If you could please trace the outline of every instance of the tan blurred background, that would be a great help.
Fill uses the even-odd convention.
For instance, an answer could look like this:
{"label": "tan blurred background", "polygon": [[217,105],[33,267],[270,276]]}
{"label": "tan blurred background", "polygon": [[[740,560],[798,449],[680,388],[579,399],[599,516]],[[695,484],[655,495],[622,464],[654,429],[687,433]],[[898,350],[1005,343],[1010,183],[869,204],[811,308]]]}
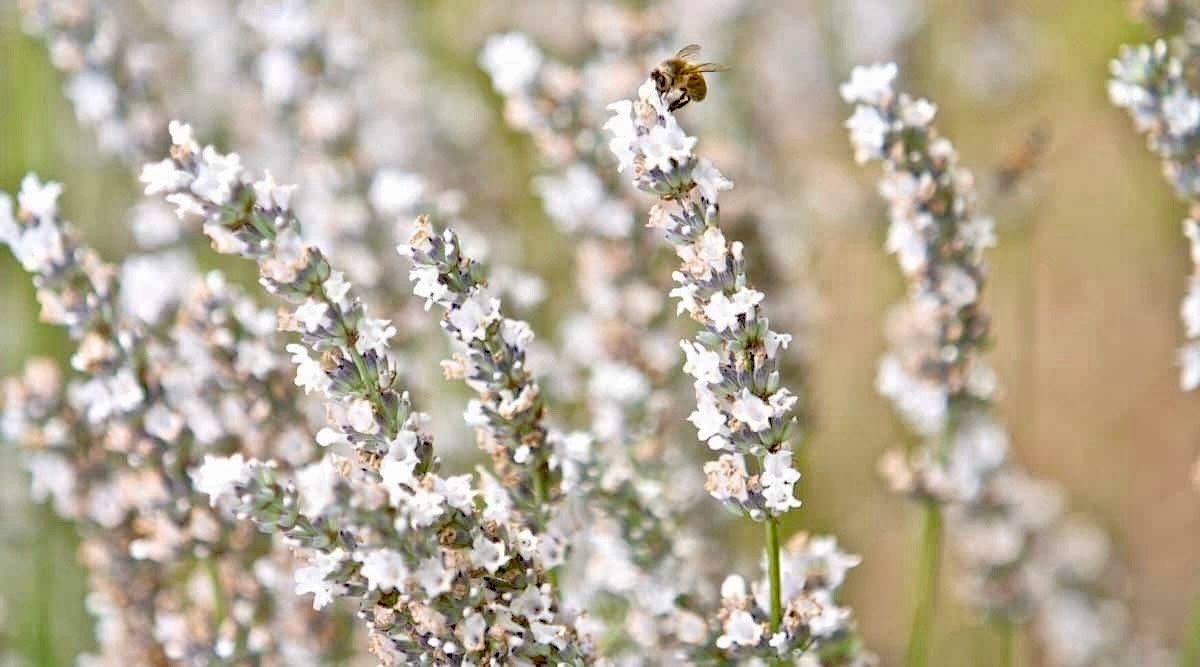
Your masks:
{"label": "tan blurred background", "polygon": [[[1123,112],[1108,105],[1104,87],[1108,61],[1121,43],[1147,39],[1121,0],[944,0],[925,4],[924,22],[904,44],[904,86],[939,103],[939,125],[983,181],[1040,121],[1049,124],[1052,140],[1035,173],[1010,195],[987,198],[1000,229],[986,299],[994,318],[994,360],[1005,389],[1001,404],[1019,459],[1035,474],[1064,484],[1075,507],[1112,531],[1116,551],[1128,564],[1134,608],[1141,622],[1177,640],[1200,584],[1200,498],[1191,487],[1191,467],[1200,447],[1200,398],[1179,393],[1174,351],[1183,338],[1177,310],[1190,267],[1180,227],[1183,212]],[[807,442],[800,493],[806,506],[796,513],[790,530],[832,531],[867,560],[849,579],[848,595],[867,641],[891,664],[900,655],[906,633],[917,514],[910,505],[885,493],[874,474],[875,461],[882,450],[909,436],[874,388],[875,365],[883,344],[881,326],[885,310],[903,294],[895,264],[882,250],[883,210],[872,192],[877,169],[853,170],[840,123],[847,109],[827,103],[818,136],[785,158],[810,165],[832,164],[850,176],[850,214],[807,224],[823,314],[817,324],[811,387],[817,425]],[[64,211],[109,258],[119,258],[129,247],[119,217],[137,193],[125,169],[97,157],[90,139],[75,123],[41,44],[22,35],[9,6],[0,11],[0,189],[11,191],[27,168],[68,183]],[[70,528],[24,500],[26,480],[7,449],[0,476],[0,592],[5,602],[0,640],[38,664],[66,664],[91,636]],[[67,341],[59,331],[37,323],[33,289],[10,255],[0,252],[0,373],[12,373],[31,352],[66,357]],[[481,35],[462,26],[476,10],[496,29],[505,29],[506,3],[434,3],[423,16],[439,67],[473,86],[491,105],[489,123],[501,127],[497,100],[472,65]],[[515,167],[496,174],[500,217],[542,216],[527,187],[535,159],[526,139],[505,129],[484,159]],[[995,638],[954,605],[945,589],[934,651],[937,665],[986,665]],[[966,62],[984,25],[999,13],[1019,22],[1021,61]],[[714,123],[700,131],[701,142],[737,152],[739,140]],[[1013,76],[1017,80],[980,91],[979,78]],[[541,239],[550,225],[540,219],[520,228]],[[531,259],[529,269],[553,271],[565,268]],[[1022,664],[1038,664],[1025,640]],[[850,69],[834,63],[834,81]],[[813,181],[783,185],[809,189]]]}

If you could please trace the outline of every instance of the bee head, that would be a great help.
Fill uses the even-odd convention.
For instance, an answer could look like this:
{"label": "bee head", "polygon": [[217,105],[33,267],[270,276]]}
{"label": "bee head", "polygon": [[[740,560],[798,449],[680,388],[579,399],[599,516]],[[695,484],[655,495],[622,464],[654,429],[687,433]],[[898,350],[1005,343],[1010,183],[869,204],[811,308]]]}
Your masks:
{"label": "bee head", "polygon": [[654,82],[658,93],[662,94],[666,92],[668,88],[668,83],[667,79],[660,70],[656,68],[651,74],[651,78]]}

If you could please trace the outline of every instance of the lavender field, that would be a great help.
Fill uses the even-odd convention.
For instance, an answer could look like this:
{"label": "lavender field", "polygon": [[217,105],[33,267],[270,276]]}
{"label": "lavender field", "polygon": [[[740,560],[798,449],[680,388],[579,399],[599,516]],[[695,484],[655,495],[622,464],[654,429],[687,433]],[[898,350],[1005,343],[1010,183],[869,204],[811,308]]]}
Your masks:
{"label": "lavender field", "polygon": [[1200,5],[1190,0],[802,0],[782,4],[726,0],[603,1],[19,0],[0,3],[0,548],[0,665],[554,665],[1049,666],[1200,665],[1200,174]]}

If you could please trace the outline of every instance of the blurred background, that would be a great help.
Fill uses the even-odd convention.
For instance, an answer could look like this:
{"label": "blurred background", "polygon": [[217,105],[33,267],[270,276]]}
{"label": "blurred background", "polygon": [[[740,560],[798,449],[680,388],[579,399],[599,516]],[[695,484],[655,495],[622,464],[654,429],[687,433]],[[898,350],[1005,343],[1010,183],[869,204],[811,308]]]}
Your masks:
{"label": "blurred background", "polygon": [[[939,103],[938,124],[979,178],[983,208],[998,219],[999,246],[990,253],[991,273],[985,301],[994,318],[992,359],[1004,387],[1000,408],[1013,437],[1014,455],[1034,474],[1063,484],[1072,506],[1110,530],[1138,621],[1178,640],[1200,585],[1200,504],[1191,479],[1200,433],[1196,398],[1179,392],[1174,352],[1183,339],[1178,313],[1190,266],[1180,224],[1184,213],[1124,113],[1106,101],[1107,64],[1121,44],[1150,38],[1122,0],[810,0],[748,9],[731,0],[686,0],[673,7],[679,44],[698,42],[733,70],[710,78],[710,99],[681,114],[701,146],[739,186],[725,213],[753,253],[771,253],[750,269],[781,309],[804,307],[805,384],[812,424],[802,446],[801,508],[787,529],[831,532],[866,561],[848,580],[846,601],[856,610],[862,634],[888,665],[898,660],[906,636],[918,511],[883,488],[874,471],[880,452],[911,437],[873,386],[885,312],[903,293],[899,270],[881,247],[887,222],[875,189],[878,168],[855,168],[841,124],[848,111],[835,94],[853,64],[884,59],[901,63],[901,87]],[[536,148],[525,134],[508,128],[488,77],[475,63],[491,33],[523,30],[549,54],[571,63],[585,56],[574,28],[587,3],[461,1],[414,3],[395,32],[421,56],[420,76],[400,75],[386,84],[413,91],[429,115],[445,114],[444,141],[431,141],[430,163],[466,194],[479,232],[491,240],[493,258],[543,279],[550,296],[528,315],[540,333],[553,329],[556,310],[573,302],[569,243],[547,218],[529,185],[540,169]],[[0,189],[12,193],[26,170],[66,183],[64,214],[109,261],[128,255],[133,244],[123,218],[141,192],[129,167],[97,150],[95,137],[78,124],[43,42],[25,34],[13,2],[0,7]],[[27,498],[28,481],[16,453],[6,448],[0,478],[0,654],[17,664],[64,665],[93,642],[73,528]],[[31,282],[8,252],[0,253],[0,375],[14,374],[33,353],[65,360],[72,347],[62,330],[39,323]],[[934,651],[938,665],[986,665],[995,639],[945,594],[942,599]],[[1030,171],[1009,188],[997,175],[1037,127],[1050,138]],[[738,212],[770,207],[776,220],[769,228],[741,222]],[[1038,664],[1035,649],[1023,641],[1018,664]],[[753,565],[755,539],[747,539],[740,563]],[[198,266],[220,265],[201,251]],[[689,436],[670,446],[696,447]]]}

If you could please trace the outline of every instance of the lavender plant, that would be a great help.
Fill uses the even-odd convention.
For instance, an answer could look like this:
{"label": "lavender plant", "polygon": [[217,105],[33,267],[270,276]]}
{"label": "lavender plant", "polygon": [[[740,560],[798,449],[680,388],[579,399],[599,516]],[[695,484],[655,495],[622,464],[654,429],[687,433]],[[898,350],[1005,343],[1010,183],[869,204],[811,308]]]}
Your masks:
{"label": "lavender plant", "polygon": [[[1064,665],[1121,664],[1130,659],[1144,660],[1120,602],[1097,584],[1113,567],[1106,535],[1082,519],[1064,516],[1065,493],[1055,484],[1033,478],[1008,458],[1009,435],[990,413],[999,386],[982,353],[988,344],[989,321],[980,301],[987,269],[982,253],[997,242],[992,221],[976,213],[974,179],[958,162],[957,151],[931,124],[937,109],[931,102],[894,91],[895,64],[856,67],[840,92],[856,109],[846,123],[857,162],[880,160],[885,173],[878,189],[888,203],[887,251],[895,255],[908,284],[908,298],[892,313],[887,327],[891,346],[879,364],[877,387],[922,440],[910,451],[890,450],[880,462],[880,471],[893,490],[919,500],[925,507],[917,596],[906,660],[909,665],[926,664],[930,645],[944,531],[959,558],[961,591],[967,602],[1006,633],[1032,619],[1050,662]],[[1052,555],[1075,552],[1079,560]]]}
{"label": "lavender plant", "polygon": [[[649,82],[614,106],[603,137],[604,103],[635,87],[678,30],[728,38],[727,20],[746,20],[756,96],[748,129],[769,122],[737,150],[763,174],[726,207],[761,229],[772,274],[796,275],[796,214],[835,186],[821,160],[789,170],[789,147],[811,145],[824,106],[795,104],[822,73],[826,38],[849,54],[896,50],[926,18],[917,3],[853,0],[833,9],[825,36],[811,7],[761,8],[737,0],[686,15],[667,3],[640,9],[586,2],[576,67],[557,62],[521,32],[494,36],[478,52],[511,126],[531,137],[541,166],[533,187],[546,214],[574,247],[578,304],[553,315],[555,344],[536,341],[531,325],[509,316],[541,298],[538,279],[497,266],[488,274],[459,193],[438,191],[442,182],[470,183],[487,198],[495,164],[455,164],[447,144],[473,145],[471,136],[435,139],[438,111],[472,102],[421,86],[441,47],[416,47],[383,28],[425,11],[421,3],[316,4],[286,0],[197,0],[169,3],[32,0],[21,3],[27,30],[45,41],[81,123],[94,130],[102,148],[132,165],[162,153],[164,122],[181,110],[242,154],[201,147],[188,124],[170,123],[170,154],[140,172],[150,201],[131,216],[139,245],[164,247],[201,228],[217,252],[254,260],[260,284],[284,304],[269,312],[215,271],[198,277],[188,254],[169,248],[106,265],[58,219],[59,185],[27,178],[13,207],[0,196],[0,238],[34,279],[46,321],[65,327],[77,343],[70,373],[38,360],[3,386],[2,434],[24,447],[34,495],[80,526],[102,664],[319,664],[356,657],[347,606],[381,664],[874,664],[840,595],[849,571],[862,562],[828,536],[780,535],[797,499],[798,397],[781,378],[784,355],[804,343],[778,331],[805,317],[807,302],[773,283],[749,283],[747,246],[728,239],[717,202],[731,186]],[[982,354],[989,342],[987,314],[979,302],[995,232],[975,211],[973,179],[932,125],[934,106],[893,91],[894,65],[858,69],[841,93],[858,107],[848,125],[859,161],[881,160],[891,221],[888,239],[911,289],[887,327],[892,348],[880,365],[878,385],[922,440],[918,447],[889,453],[880,466],[891,487],[924,503],[928,530],[909,663],[925,662],[943,538],[954,548],[958,589],[970,606],[1008,634],[1028,625],[1050,665],[1151,664],[1114,582],[1122,583],[1106,534],[1067,512],[1064,492],[1008,460],[1008,435],[991,412],[998,385]],[[1114,93],[1173,148],[1163,151],[1180,183],[1190,188],[1191,72],[1162,49],[1122,60]],[[448,445],[406,389],[444,413],[422,383],[419,332],[436,318],[453,348],[441,371],[474,391],[463,416],[491,467],[454,475]],[[728,566],[696,527],[714,522],[697,502],[701,485],[735,517],[764,525],[760,575],[708,580]],[[657,200],[646,216],[681,261],[670,292],[689,325],[666,314],[660,246],[634,223],[646,205],[629,183]],[[672,441],[689,422],[705,446],[702,467]],[[808,42],[802,74],[769,67]],[[675,365],[682,360],[694,399],[674,400]],[[1200,350],[1183,357],[1186,385],[1200,384]],[[790,188],[795,175],[822,172],[821,188]],[[1200,321],[1200,297],[1189,293],[1184,322]],[[1155,3],[1164,24],[1180,18],[1173,3]],[[882,16],[885,30],[859,35],[858,25]],[[677,326],[698,328],[677,353]],[[794,109],[805,122],[779,122],[778,109]],[[466,31],[480,41],[495,24]]]}
{"label": "lavender plant", "polygon": [[[629,171],[635,186],[660,198],[650,213],[649,225],[662,230],[683,263],[673,276],[677,286],[670,295],[679,299],[678,314],[686,312],[703,327],[695,339],[680,342],[687,360],[683,369],[695,379],[697,408],[690,417],[700,440],[720,456],[704,464],[707,491],[731,511],[766,525],[765,580],[750,592],[741,576],[731,575],[722,586],[721,630],[714,643],[717,654],[744,659],[748,656],[859,660],[860,648],[854,637],[850,610],[836,606],[833,599],[848,567],[858,564],[857,558],[840,553],[831,541],[819,540],[821,556],[808,552],[810,542],[793,543],[788,556],[799,559],[800,566],[790,563],[785,579],[779,537],[779,517],[800,504],[792,489],[799,477],[788,440],[794,423],[789,414],[797,399],[780,384],[775,358],[791,337],[772,331],[758,307],[764,296],[748,284],[740,242],[728,243],[718,224],[718,193],[733,186],[710,161],[692,152],[697,140],[685,134],[651,79],[639,87],[637,99],[612,103],[613,116],[604,126],[612,135],[609,146],[618,160],[618,171]],[[829,577],[793,579],[810,559],[820,563],[818,570]]]}
{"label": "lavender plant", "polygon": [[[270,177],[249,181],[236,156],[224,155],[207,145],[202,151],[186,125],[174,123],[171,157],[147,166],[142,175],[148,194],[162,194],[183,215],[198,215],[216,250],[257,260],[262,285],[295,306],[280,313],[280,329],[299,334],[302,344],[287,345],[297,369],[296,386],[325,395],[329,422],[317,438],[322,445],[347,444],[355,458],[329,458],[324,472],[281,483],[271,462],[245,461],[241,455],[209,459],[194,475],[213,503],[252,520],[263,530],[278,532],[308,553],[308,565],[297,571],[297,591],[314,594],[314,608],[322,608],[336,596],[358,597],[375,656],[385,664],[432,661],[444,664],[477,664],[490,661],[584,663],[588,646],[577,638],[571,620],[555,607],[555,596],[533,532],[534,518],[517,510],[510,495],[487,477],[478,489],[470,476],[440,477],[430,437],[421,428],[426,419],[396,385],[396,371],[385,350],[395,330],[389,321],[371,318],[342,273],[334,270],[317,247],[300,241],[298,221],[289,208],[291,189],[277,185]],[[472,333],[485,324],[481,310],[468,328],[465,317],[450,318]]]}
{"label": "lavender plant", "polygon": [[[1183,225],[1184,234],[1190,241],[1193,264],[1200,267],[1200,225],[1196,220],[1197,178],[1193,140],[1200,128],[1200,102],[1192,72],[1196,57],[1196,47],[1183,37],[1170,41],[1160,39],[1152,45],[1123,46],[1119,56],[1111,65],[1112,78],[1108,88],[1111,103],[1128,111],[1138,131],[1146,134],[1148,145],[1162,160],[1164,174],[1180,198],[1190,203],[1192,208]],[[1179,350],[1180,386],[1183,391],[1192,391],[1200,384],[1200,294],[1200,269],[1197,268],[1180,308],[1188,342]]]}
{"label": "lavender plant", "polygon": [[601,653],[626,662],[648,654],[664,655],[702,640],[704,625],[701,613],[714,595],[699,586],[716,563],[703,549],[692,519],[702,480],[683,450],[668,446],[683,415],[675,415],[672,386],[676,335],[666,331],[665,299],[650,283],[661,253],[633,223],[636,204],[611,170],[613,159],[596,133],[607,101],[644,75],[650,51],[663,48],[664,15],[652,7],[642,11],[594,4],[588,8],[589,55],[579,68],[549,59],[523,34],[491,36],[479,56],[497,91],[505,97],[506,121],[532,138],[545,167],[532,183],[549,218],[576,245],[577,287],[584,308],[563,318],[557,377],[561,378],[563,365],[580,366],[578,384],[585,385],[592,461],[575,485],[588,504],[588,530],[574,539],[580,565],[569,574],[573,585],[567,593],[579,607],[604,611],[591,616],[605,640]]}
{"label": "lavender plant", "polygon": [[[270,451],[291,437],[286,431],[294,406],[273,401],[282,368],[264,346],[264,315],[213,274],[185,294],[163,295],[135,284],[121,287],[117,279],[145,274],[132,259],[119,273],[80,243],[58,217],[59,183],[42,183],[32,174],[23,181],[15,216],[7,195],[0,197],[0,237],[34,276],[45,321],[65,326],[79,344],[71,365],[80,374],[63,390],[55,368],[43,362],[30,364],[22,381],[11,381],[5,393],[4,434],[31,449],[29,464],[37,494],[52,498],[57,512],[76,521],[86,537],[82,552],[91,580],[89,607],[101,626],[101,660],[118,662],[270,660],[282,656],[318,656],[336,646],[318,619],[301,620],[285,601],[275,602],[276,589],[261,582],[238,582],[233,573],[256,567],[287,571],[287,562],[273,563],[269,541],[219,518],[198,498],[198,487],[187,472],[202,457],[226,447]],[[156,326],[168,308],[176,313],[169,326]],[[293,460],[304,460],[304,448],[293,452]]]}
{"label": "lavender plant", "polygon": [[[1179,388],[1187,393],[1200,387],[1200,188],[1197,184],[1196,138],[1200,133],[1200,84],[1195,76],[1200,57],[1200,42],[1197,38],[1200,10],[1193,2],[1165,0],[1158,2],[1144,2],[1138,7],[1140,15],[1155,27],[1160,36],[1154,43],[1121,47],[1118,57],[1110,63],[1109,99],[1114,105],[1128,112],[1137,131],[1145,135],[1148,148],[1161,159],[1163,173],[1179,198],[1189,204],[1188,216],[1183,222],[1183,234],[1188,239],[1193,270],[1179,311],[1187,341],[1178,351],[1177,362],[1180,368]],[[1193,662],[1200,658],[1200,620],[1192,620],[1182,651],[1181,661]],[[1200,619],[1200,610],[1192,614]]]}

